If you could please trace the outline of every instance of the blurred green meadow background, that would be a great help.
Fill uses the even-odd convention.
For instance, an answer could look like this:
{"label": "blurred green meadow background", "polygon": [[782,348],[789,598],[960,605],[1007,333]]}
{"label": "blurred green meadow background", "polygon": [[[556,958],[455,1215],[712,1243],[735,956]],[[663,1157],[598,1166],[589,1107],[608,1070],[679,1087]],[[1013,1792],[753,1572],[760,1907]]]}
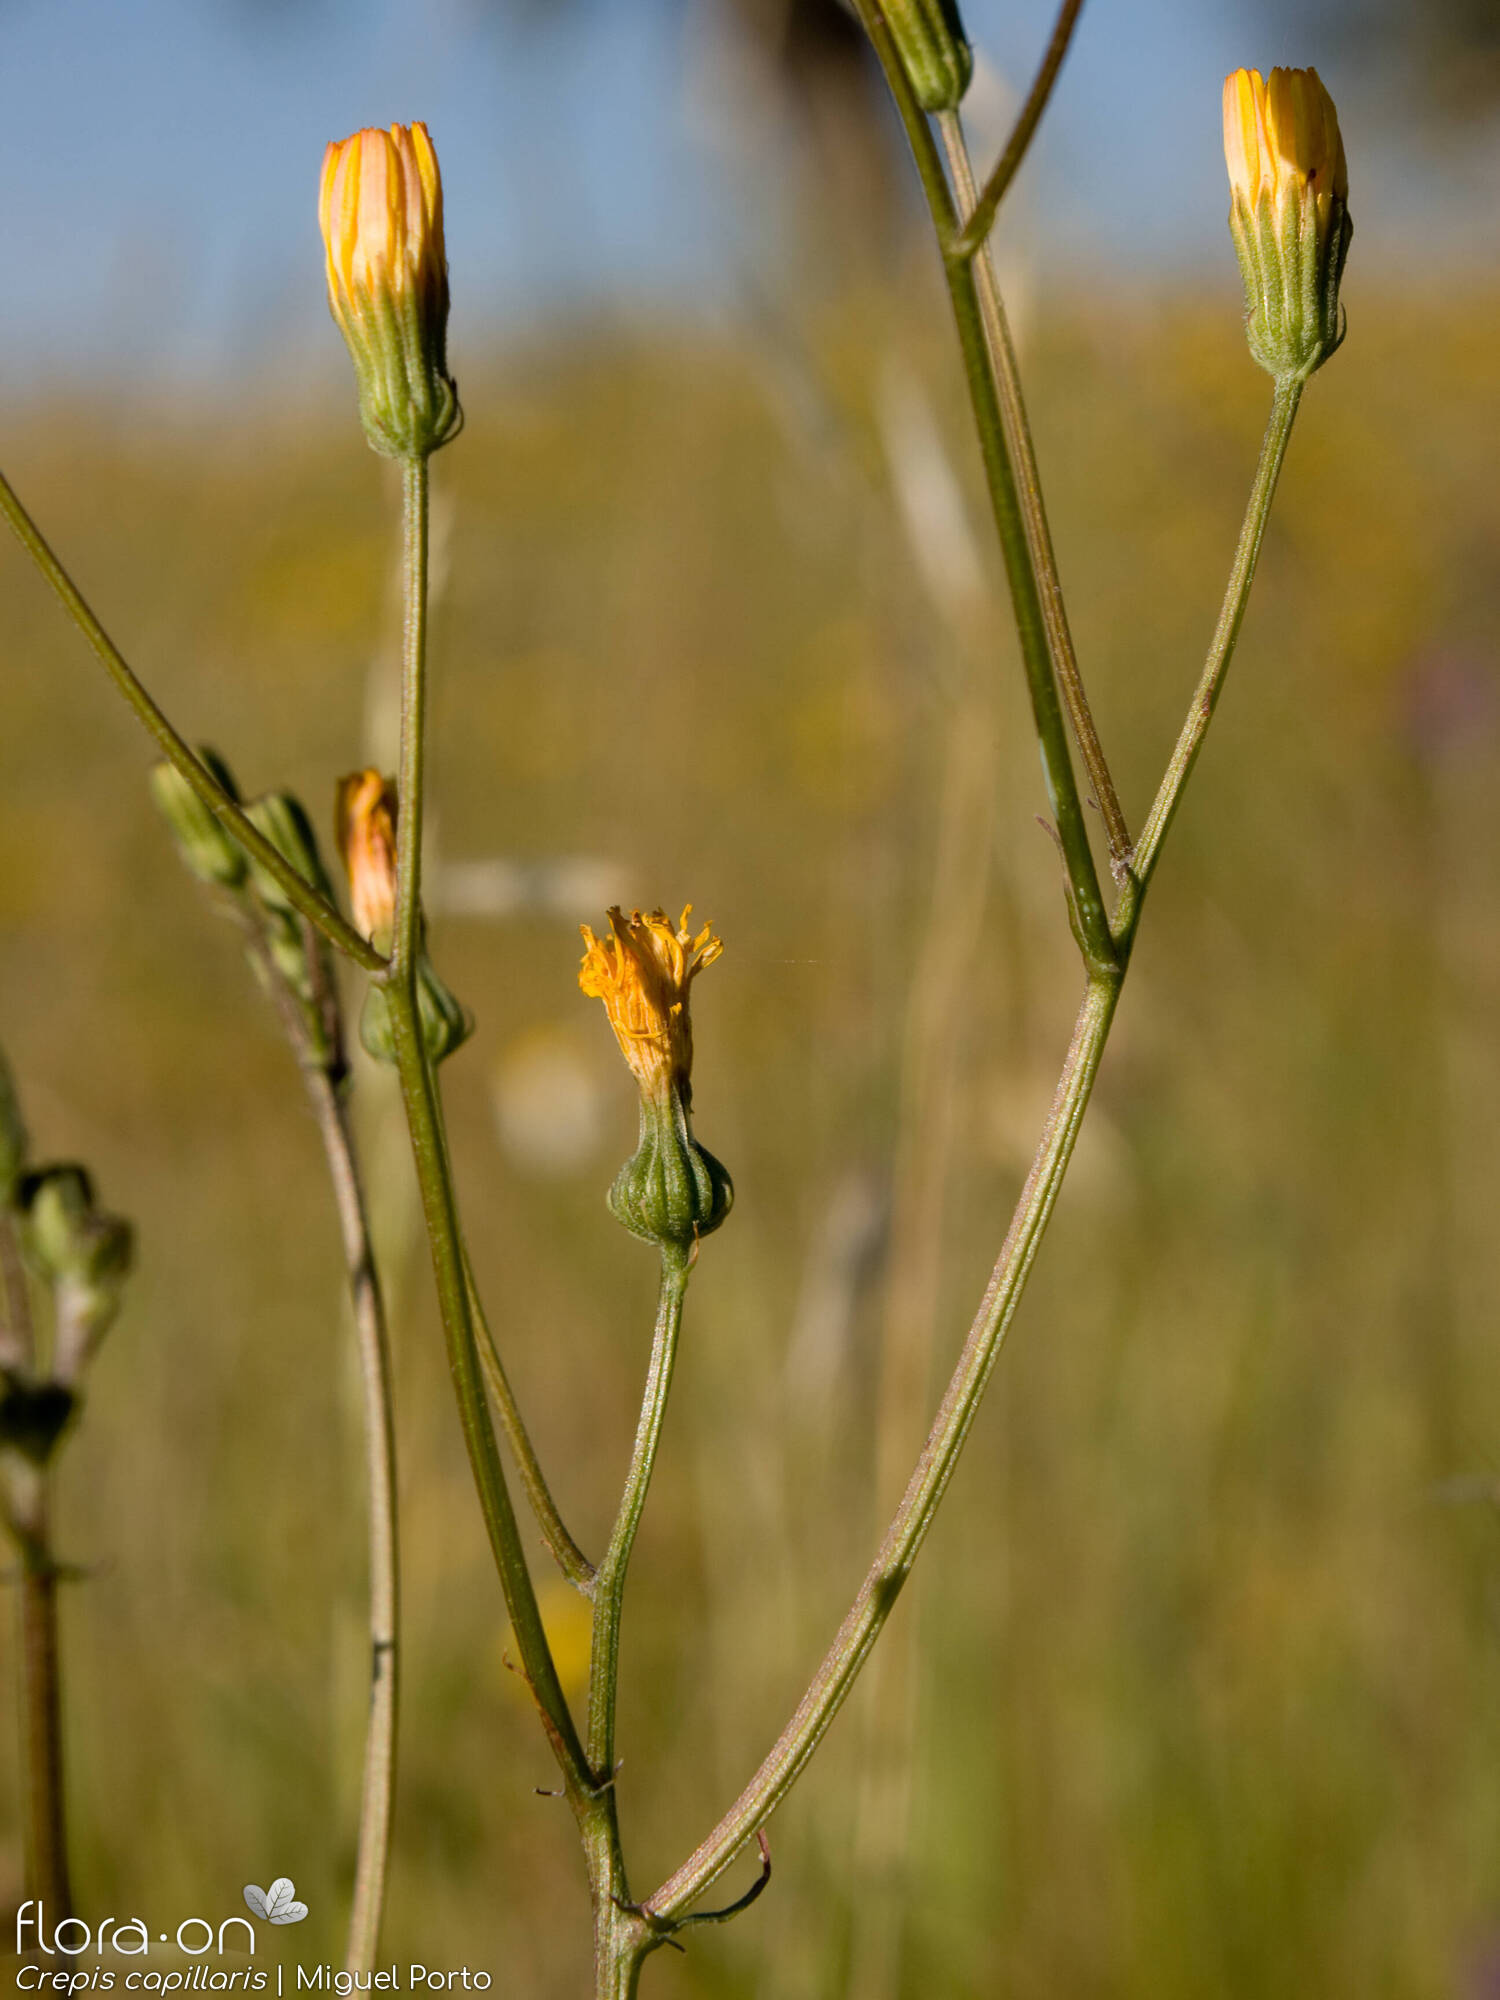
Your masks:
{"label": "blurred green meadow background", "polygon": [[[771,1830],[776,1879],[753,1913],[649,1964],[648,1994],[798,2000],[1500,1994],[1500,890],[1494,824],[1500,789],[1500,291],[1490,262],[1414,281],[1361,255],[1357,154],[1348,342],[1306,396],[1230,687],[1162,867],[1076,1165],[953,1489],[871,1672]],[[597,1553],[623,1473],[650,1340],[654,1259],[605,1213],[603,1192],[634,1141],[634,1091],[598,1007],[576,991],[577,929],[611,902],[696,906],[727,946],[695,991],[697,1129],[735,1175],[736,1211],[700,1259],[665,1443],[626,1606],[619,1787],[633,1886],[644,1894],[695,1844],[751,1774],[819,1659],[897,1496],[1004,1231],[1066,1046],[1078,980],[945,306],[888,131],[833,88],[797,207],[779,217],[751,310],[468,328],[458,362],[468,427],[435,464],[433,955],[480,1028],[444,1072],[469,1235],[496,1332],[571,1527]],[[241,1884],[288,1873],[313,1914],[287,1949],[338,1962],[349,1887],[366,1672],[358,1403],[331,1202],[296,1073],[226,925],[179,865],[144,791],[145,740],[19,553],[0,550],[0,1037],[17,1071],[38,1159],[81,1158],[139,1231],[139,1269],[62,1466],[59,1547],[87,1575],[65,1597],[69,1781],[79,1910],[160,1924],[238,1913]],[[333,375],[326,392],[274,378],[238,400],[68,382],[4,405],[4,467],[135,666],[184,732],[221,750],[247,792],[288,784],[325,826],[340,773],[394,755],[394,491]],[[1050,280],[1035,215],[1003,243],[1076,642],[1132,823],[1143,817],[1211,632],[1269,397],[1243,346],[1234,266]],[[489,1968],[499,1994],[563,2000],[586,1989],[587,1905],[571,1822],[519,1682],[462,1452],[391,1082],[362,1061],[354,1086],[397,1350],[407,1657],[387,1961]],[[0,1728],[0,1915],[22,1896],[14,1730]],[[564,1674],[584,1668],[574,1599],[546,1591]],[[0,1705],[16,1694],[7,1626]]]}

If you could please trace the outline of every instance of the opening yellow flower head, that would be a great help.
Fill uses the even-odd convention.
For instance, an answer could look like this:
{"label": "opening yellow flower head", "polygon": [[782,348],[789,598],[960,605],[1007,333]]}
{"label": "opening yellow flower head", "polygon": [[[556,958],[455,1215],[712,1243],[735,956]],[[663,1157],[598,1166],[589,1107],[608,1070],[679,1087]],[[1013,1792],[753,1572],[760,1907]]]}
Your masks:
{"label": "opening yellow flower head", "polygon": [[397,797],[394,782],[370,767],[340,779],[336,792],[335,825],[336,840],[349,879],[351,902],[357,927],[373,941],[388,942],[395,920],[397,847],[396,842]]}
{"label": "opening yellow flower head", "polygon": [[1350,237],[1347,166],[1336,110],[1315,69],[1273,69],[1267,80],[1255,69],[1240,69],[1225,79],[1223,98],[1224,145],[1231,190],[1230,225],[1246,288],[1248,340],[1255,359],[1280,379],[1306,380],[1339,345],[1343,336],[1338,294]]}
{"label": "opening yellow flower head", "polygon": [[445,366],[449,294],[443,230],[443,197],[437,159],[425,124],[366,129],[326,147],[319,202],[330,308],[349,348],[359,387],[362,419],[372,446],[389,456],[425,455],[454,434],[461,420],[456,387]]}
{"label": "opening yellow flower head", "polygon": [[621,1048],[646,1097],[661,1099],[675,1083],[689,1104],[692,1048],[688,1001],[692,979],[722,954],[723,944],[706,924],[694,935],[688,928],[691,904],[675,926],[660,907],[648,915],[635,910],[627,920],[618,906],[609,910],[610,936],[601,941],[587,925],[579,927],[586,946],[578,980],[583,993],[602,1000]]}

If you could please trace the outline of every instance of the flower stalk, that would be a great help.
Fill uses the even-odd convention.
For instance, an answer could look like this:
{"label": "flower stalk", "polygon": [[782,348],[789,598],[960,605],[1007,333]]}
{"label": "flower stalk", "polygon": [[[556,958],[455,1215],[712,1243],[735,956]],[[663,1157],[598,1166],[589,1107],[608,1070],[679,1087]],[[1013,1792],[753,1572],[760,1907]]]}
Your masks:
{"label": "flower stalk", "polygon": [[1303,391],[1304,381],[1293,377],[1277,381],[1267,426],[1221,609],[1202,673],[1137,846],[1134,865],[1135,878],[1122,895],[1114,920],[1116,939],[1127,952],[1139,919],[1143,896],[1159,860],[1162,846],[1214,714],[1241,629],[1275,493]]}
{"label": "flower stalk", "polygon": [[485,1397],[472,1306],[434,1066],[422,1029],[418,975],[424,777],[428,547],[428,468],[425,456],[412,456],[403,465],[403,545],[404,625],[396,900],[391,958],[380,982],[388,1004],[393,1045],[460,1421],[485,1525],[528,1682],[576,1811],[582,1812],[595,1791],[594,1780],[556,1671],[524,1553]]}

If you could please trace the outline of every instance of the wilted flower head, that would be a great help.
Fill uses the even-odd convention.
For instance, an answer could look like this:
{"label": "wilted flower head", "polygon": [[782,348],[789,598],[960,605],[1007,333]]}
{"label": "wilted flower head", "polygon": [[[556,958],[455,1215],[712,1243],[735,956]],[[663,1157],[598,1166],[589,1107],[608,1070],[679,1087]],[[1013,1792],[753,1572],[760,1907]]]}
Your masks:
{"label": "wilted flower head", "polygon": [[342,778],[337,785],[335,813],[336,840],[348,876],[351,902],[357,928],[372,940],[387,944],[395,921],[397,856],[396,835],[397,797],[394,782],[370,767]]}
{"label": "wilted flower head", "polygon": [[644,1095],[658,1097],[675,1082],[689,1102],[692,1045],[688,1003],[690,986],[697,973],[722,955],[723,945],[707,924],[694,935],[688,930],[689,904],[675,926],[660,907],[647,916],[636,910],[627,920],[618,906],[608,910],[611,936],[601,941],[586,924],[580,928],[586,947],[579,975],[581,991],[604,1002],[612,1028]]}
{"label": "wilted flower head", "polygon": [[1230,224],[1246,288],[1249,345],[1256,360],[1278,377],[1308,378],[1342,340],[1338,293],[1352,229],[1348,213],[1347,165],[1336,110],[1315,69],[1275,69],[1266,81],[1257,70],[1240,69],[1225,79],[1223,99],[1225,153],[1231,187]]}
{"label": "wilted flower head", "polygon": [[355,364],[363,423],[372,446],[388,456],[423,456],[453,436],[461,420],[456,387],[446,368],[446,337],[449,297],[443,230],[442,190],[436,155],[424,124],[366,129],[326,147],[318,207],[325,246],[329,304]]}
{"label": "wilted flower head", "polygon": [[640,1135],[636,1153],[619,1171],[608,1196],[613,1214],[628,1230],[660,1247],[664,1255],[691,1260],[701,1239],[720,1226],[733,1203],[733,1186],[726,1168],[694,1138],[691,1120],[692,1041],[688,1007],[690,987],[698,972],[720,956],[724,947],[707,924],[695,934],[688,929],[689,905],[675,926],[663,909],[626,918],[618,907],[609,909],[610,936],[601,941],[588,926],[580,927],[586,948],[578,979],[583,993],[603,1000],[614,1033],[640,1088]]}

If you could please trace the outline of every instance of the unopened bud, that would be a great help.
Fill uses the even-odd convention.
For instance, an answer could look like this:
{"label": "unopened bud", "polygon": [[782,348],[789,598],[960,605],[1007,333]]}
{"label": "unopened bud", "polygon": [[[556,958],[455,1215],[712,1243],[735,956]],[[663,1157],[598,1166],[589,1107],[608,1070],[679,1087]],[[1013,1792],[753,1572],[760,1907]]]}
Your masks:
{"label": "unopened bud", "polygon": [[1279,380],[1306,380],[1336,350],[1345,335],[1338,294],[1351,236],[1346,159],[1335,108],[1315,69],[1274,68],[1266,81],[1257,70],[1240,69],[1225,79],[1223,100],[1225,153],[1231,187],[1230,226],[1245,286],[1248,341],[1254,360]]}
{"label": "unopened bud", "polygon": [[[417,959],[417,992],[419,1021],[426,1052],[435,1065],[457,1051],[473,1032],[475,1018],[439,977],[424,950]],[[388,993],[381,984],[370,985],[360,1017],[360,1042],[372,1059],[392,1066],[398,1061]]]}
{"label": "unopened bud", "polygon": [[134,1262],[134,1230],[125,1219],[98,1209],[87,1170],[72,1164],[46,1168],[24,1177],[21,1190],[26,1222],[24,1242],[29,1262],[55,1294],[56,1332],[52,1373],[61,1383],[73,1383],[120,1309],[124,1285]]}
{"label": "unopened bud", "polygon": [[329,306],[348,347],[356,374],[361,417],[370,445],[385,456],[423,457],[454,436],[462,420],[457,390],[446,364],[446,329],[449,305],[441,183],[436,156],[424,124],[366,129],[326,148],[318,209],[325,246]]}
{"label": "unopened bud", "polygon": [[95,1208],[92,1181],[84,1167],[66,1163],[36,1170],[23,1177],[18,1194],[25,1218],[24,1242],[28,1260],[41,1278],[52,1284],[76,1267],[82,1229]]}
{"label": "unopened bud", "polygon": [[925,113],[955,109],[966,92],[973,74],[973,56],[955,0],[883,0],[883,13],[915,97]]}
{"label": "unopened bud", "polygon": [[[289,792],[275,791],[262,795],[245,808],[248,817],[303,880],[331,901],[332,891],[319,851],[313,825],[299,800]],[[252,858],[250,862],[251,879],[262,902],[271,910],[293,913],[293,907],[283,888],[269,872]]]}
{"label": "unopened bud", "polygon": [[[164,761],[154,765],[147,780],[153,799],[174,837],[185,864],[198,879],[228,889],[238,889],[245,879],[247,868],[245,853],[174,765]],[[199,745],[198,758],[232,800],[239,802],[239,793],[228,767],[209,747]]]}

